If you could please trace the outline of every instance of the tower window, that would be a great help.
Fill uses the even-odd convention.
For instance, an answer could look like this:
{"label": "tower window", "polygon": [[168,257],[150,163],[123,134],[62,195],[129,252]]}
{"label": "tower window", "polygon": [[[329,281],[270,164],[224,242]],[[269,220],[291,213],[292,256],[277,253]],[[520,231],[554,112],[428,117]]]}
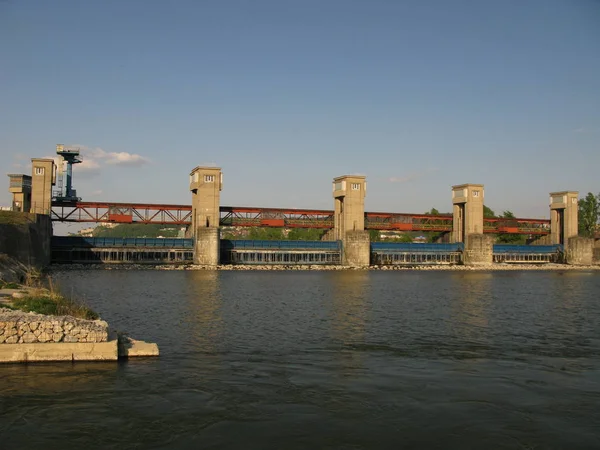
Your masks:
{"label": "tower window", "polygon": [[204,177],[204,181],[208,183],[214,183],[215,179],[215,176],[213,175],[205,175]]}
{"label": "tower window", "polygon": [[35,167],[35,175],[44,175],[44,168],[42,167]]}
{"label": "tower window", "polygon": [[473,197],[479,197],[480,191],[478,190],[474,190],[473,193]]}
{"label": "tower window", "polygon": [[351,185],[351,189],[354,190],[360,190],[360,183],[352,183]]}

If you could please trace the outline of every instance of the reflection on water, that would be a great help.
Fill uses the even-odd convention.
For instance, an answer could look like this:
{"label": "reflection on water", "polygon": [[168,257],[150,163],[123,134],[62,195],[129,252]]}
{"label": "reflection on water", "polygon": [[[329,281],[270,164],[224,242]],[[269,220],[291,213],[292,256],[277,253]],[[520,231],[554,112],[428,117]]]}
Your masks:
{"label": "reflection on water", "polygon": [[332,329],[332,337],[345,345],[350,345],[360,343],[364,343],[366,322],[368,318],[370,304],[369,285],[369,273],[365,271],[358,271],[354,272],[343,272],[328,278],[331,283],[333,296],[332,301],[333,306]]}
{"label": "reflection on water", "polygon": [[355,347],[365,344],[366,327],[368,319],[371,297],[369,290],[370,277],[367,271],[349,271],[334,274],[326,279],[331,283],[332,291],[332,310],[331,335],[334,341],[341,343],[337,357],[344,375],[352,375],[353,371],[361,368],[364,353],[350,351]]}
{"label": "reflection on water", "polygon": [[216,352],[218,349],[216,344],[220,342],[223,331],[222,304],[219,271],[192,271],[189,276],[185,278],[184,298],[187,302],[190,311],[185,315],[185,320],[189,323],[191,330],[190,335],[190,339],[194,339],[198,348],[205,352]]}
{"label": "reflection on water", "polygon": [[487,309],[491,300],[490,295],[494,274],[487,272],[468,272],[459,274],[453,274],[452,280],[456,295],[453,296],[451,322],[454,330],[458,335],[467,341],[474,343],[479,343],[483,341],[487,333],[485,329],[488,325]]}
{"label": "reflection on water", "polygon": [[2,450],[36,447],[101,449],[116,448],[372,449],[377,448],[599,448],[600,395],[600,274],[521,272],[344,272],[84,271],[57,275],[65,291],[85,298],[113,326],[139,338],[159,343],[160,358],[113,362],[0,366],[0,432]]}

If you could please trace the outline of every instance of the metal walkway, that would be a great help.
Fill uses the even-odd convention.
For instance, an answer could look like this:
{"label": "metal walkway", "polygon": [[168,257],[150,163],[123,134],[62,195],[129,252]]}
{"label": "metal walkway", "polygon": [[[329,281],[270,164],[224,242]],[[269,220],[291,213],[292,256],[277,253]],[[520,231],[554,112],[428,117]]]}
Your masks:
{"label": "metal walkway", "polygon": [[493,247],[493,262],[498,263],[557,263],[562,261],[563,253],[563,245],[511,245],[495,244]]}
{"label": "metal walkway", "polygon": [[394,265],[439,264],[460,264],[462,255],[463,247],[463,243],[445,244],[421,243],[397,243],[373,242],[371,245],[371,264],[378,265]]}
{"label": "metal walkway", "polygon": [[221,240],[221,263],[226,264],[258,264],[305,265],[333,265],[341,263],[341,243],[337,241],[277,241],[255,240]]}
{"label": "metal walkway", "polygon": [[193,239],[163,238],[105,238],[83,237],[62,237],[54,236],[52,240],[52,263],[75,263],[92,264],[96,263],[127,264],[186,264],[193,262]]}

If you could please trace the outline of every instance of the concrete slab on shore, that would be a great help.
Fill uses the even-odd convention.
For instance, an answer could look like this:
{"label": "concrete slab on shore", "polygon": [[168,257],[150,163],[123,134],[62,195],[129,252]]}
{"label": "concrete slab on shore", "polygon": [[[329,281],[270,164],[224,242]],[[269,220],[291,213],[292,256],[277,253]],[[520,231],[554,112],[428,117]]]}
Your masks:
{"label": "concrete slab on shore", "polygon": [[118,341],[116,338],[107,342],[87,343],[67,343],[63,342],[51,343],[34,343],[0,344],[0,363],[14,363],[31,362],[54,361],[113,361],[118,359]]}
{"label": "concrete slab on shore", "polygon": [[124,358],[135,357],[155,356],[159,356],[159,350],[157,344],[133,339],[124,334],[119,334],[118,342],[119,340],[118,348],[119,356]]}

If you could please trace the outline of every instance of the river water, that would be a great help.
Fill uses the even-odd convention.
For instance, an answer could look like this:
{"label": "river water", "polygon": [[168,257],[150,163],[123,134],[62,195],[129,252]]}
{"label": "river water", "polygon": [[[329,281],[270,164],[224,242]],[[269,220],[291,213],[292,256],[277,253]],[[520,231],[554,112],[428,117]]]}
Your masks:
{"label": "river water", "polygon": [[63,292],[85,299],[111,326],[160,345],[161,357],[114,363],[62,363],[0,366],[0,445],[1,449],[44,448],[296,449],[501,448],[527,449],[556,448],[600,448],[600,272],[497,272],[343,271],[339,272],[75,271],[56,274]]}

